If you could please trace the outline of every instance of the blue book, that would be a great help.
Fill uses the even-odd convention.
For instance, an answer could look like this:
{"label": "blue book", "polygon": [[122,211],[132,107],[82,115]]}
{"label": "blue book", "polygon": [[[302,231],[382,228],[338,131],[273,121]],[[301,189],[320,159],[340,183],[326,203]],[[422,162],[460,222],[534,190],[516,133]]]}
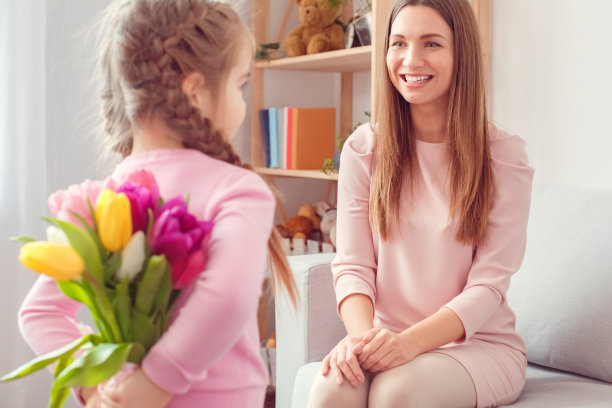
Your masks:
{"label": "blue book", "polygon": [[269,113],[267,109],[261,109],[259,112],[260,123],[262,140],[264,156],[265,166],[270,168],[270,148],[269,141],[270,137],[269,132]]}
{"label": "blue book", "polygon": [[270,161],[270,166],[268,167],[275,168],[280,167],[279,140],[278,123],[278,108],[269,108],[269,131]]}

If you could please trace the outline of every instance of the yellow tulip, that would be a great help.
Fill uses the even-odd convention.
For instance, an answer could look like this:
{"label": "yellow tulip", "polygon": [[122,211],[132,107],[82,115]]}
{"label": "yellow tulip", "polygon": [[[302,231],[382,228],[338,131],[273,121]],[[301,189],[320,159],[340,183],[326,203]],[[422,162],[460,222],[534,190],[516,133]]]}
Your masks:
{"label": "yellow tulip", "polygon": [[132,224],[130,206],[129,200],[125,194],[121,193],[116,193],[110,190],[106,189],[100,195],[95,211],[101,242],[106,249],[112,252],[118,251],[126,246],[132,235]]}
{"label": "yellow tulip", "polygon": [[71,280],[81,276],[84,270],[84,262],[75,250],[71,247],[44,241],[33,241],[22,246],[19,258],[22,263],[27,267],[35,271],[49,276],[57,280]]}

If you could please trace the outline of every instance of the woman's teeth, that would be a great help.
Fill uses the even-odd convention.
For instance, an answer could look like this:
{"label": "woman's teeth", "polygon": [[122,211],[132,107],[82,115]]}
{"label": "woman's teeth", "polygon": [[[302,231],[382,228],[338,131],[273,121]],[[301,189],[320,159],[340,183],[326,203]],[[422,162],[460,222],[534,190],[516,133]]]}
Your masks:
{"label": "woman's teeth", "polygon": [[410,84],[422,83],[432,78],[432,76],[430,75],[418,76],[414,76],[402,75],[405,81],[406,82]]}

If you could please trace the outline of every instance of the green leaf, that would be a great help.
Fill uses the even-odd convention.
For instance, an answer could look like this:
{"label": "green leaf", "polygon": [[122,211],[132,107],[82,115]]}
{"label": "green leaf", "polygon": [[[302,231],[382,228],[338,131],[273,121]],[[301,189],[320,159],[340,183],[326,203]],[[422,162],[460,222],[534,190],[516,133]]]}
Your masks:
{"label": "green leaf", "polygon": [[16,236],[10,238],[11,241],[23,244],[26,244],[30,242],[36,241],[37,240],[33,238],[28,236]]}
{"label": "green leaf", "polygon": [[93,305],[91,298],[91,294],[81,285],[83,284],[73,281],[57,281],[58,286],[63,293],[70,298],[79,302],[83,303],[91,309]]}
{"label": "green leaf", "polygon": [[4,382],[14,380],[26,376],[43,368],[59,360],[68,356],[72,356],[75,351],[93,340],[97,335],[92,334],[83,337],[61,348],[54,351],[38,357],[25,364],[8,374],[0,378],[0,382]]}
{"label": "green leaf", "polygon": [[69,365],[56,377],[51,390],[51,399],[49,405],[51,407],[60,407],[63,401],[60,401],[64,389],[75,386],[80,386],[89,387],[94,386],[112,377],[123,365],[126,361],[132,347],[132,343],[101,343],[85,353],[79,358]]}
{"label": "green leaf", "polygon": [[54,370],[54,377],[56,377],[70,364],[74,361],[74,353],[70,354],[67,354],[60,358]]}
{"label": "green leaf", "polygon": [[151,316],[155,303],[158,290],[164,279],[166,271],[169,267],[165,257],[162,255],[155,255],[150,257],[144,272],[138,285],[134,304],[135,308],[147,316]]}
{"label": "green leaf", "polygon": [[94,301],[95,297],[94,293],[90,286],[86,281],[80,283],[72,281],[58,281],[57,283],[59,288],[65,295],[74,300],[82,303],[87,306],[98,329],[106,339],[110,339],[110,330],[107,323],[100,314],[98,306]]}
{"label": "green leaf", "polygon": [[131,350],[127,361],[133,363],[137,364],[141,364],[142,361],[147,352],[147,351],[143,345],[139,343],[135,342]]}
{"label": "green leaf", "polygon": [[100,282],[104,282],[104,274],[100,254],[94,241],[89,235],[89,234],[75,225],[67,222],[52,218],[46,217],[42,217],[46,220],[64,231],[73,249],[80,255],[84,262],[86,270],[90,273]]}
{"label": "green leaf", "polygon": [[164,273],[158,286],[156,296],[154,301],[153,310],[153,314],[157,314],[161,311],[167,309],[172,291],[172,284],[171,271],[169,267],[166,267]]}
{"label": "green leaf", "polygon": [[132,341],[131,319],[130,315],[131,301],[128,291],[129,287],[129,280],[127,277],[117,285],[115,297],[112,302],[113,310],[121,332],[124,341]]}
{"label": "green leaf", "polygon": [[104,264],[104,274],[106,282],[110,282],[114,280],[114,275],[121,265],[122,255],[122,251],[115,251],[111,256]]}
{"label": "green leaf", "polygon": [[135,309],[132,309],[131,313],[132,323],[132,329],[133,341],[142,344],[147,351],[153,346],[158,339],[155,326],[151,318]]}
{"label": "green leaf", "polygon": [[[106,250],[102,244],[99,236],[95,229],[91,227],[87,221],[80,215],[74,211],[70,211],[73,216],[80,222],[83,228],[90,236],[95,243],[102,259],[106,259],[108,256],[108,250]],[[88,200],[89,207],[92,212],[92,217],[94,221],[94,226],[96,222],[95,219],[95,213],[93,213],[93,207],[91,207],[91,202]]]}
{"label": "green leaf", "polygon": [[84,279],[81,285],[91,293],[90,297],[94,305],[93,307],[99,315],[101,324],[99,327],[101,331],[105,328],[105,340],[116,343],[120,342],[122,338],[119,326],[114,314],[112,305],[109,299],[106,288],[102,285],[90,274],[86,272],[84,275]]}

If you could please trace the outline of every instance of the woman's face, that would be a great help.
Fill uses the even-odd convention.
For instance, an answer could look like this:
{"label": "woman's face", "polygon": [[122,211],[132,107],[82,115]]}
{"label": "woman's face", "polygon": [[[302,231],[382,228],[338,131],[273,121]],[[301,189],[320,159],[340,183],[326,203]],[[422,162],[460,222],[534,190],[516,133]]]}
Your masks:
{"label": "woman's face", "polygon": [[439,14],[431,8],[422,6],[407,6],[402,9],[392,23],[386,59],[389,76],[395,87],[407,102],[416,105],[427,105],[446,110],[448,103],[449,91],[453,73],[453,35],[450,28]]}

